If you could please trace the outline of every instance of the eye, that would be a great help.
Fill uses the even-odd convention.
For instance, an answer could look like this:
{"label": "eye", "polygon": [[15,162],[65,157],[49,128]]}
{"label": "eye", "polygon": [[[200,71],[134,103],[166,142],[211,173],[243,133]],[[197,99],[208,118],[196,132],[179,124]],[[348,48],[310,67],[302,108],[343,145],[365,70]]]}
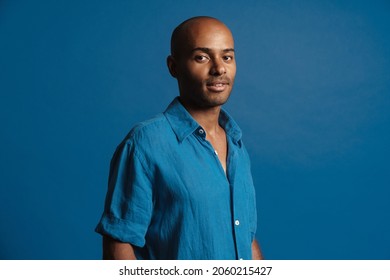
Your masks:
{"label": "eye", "polygon": [[224,61],[228,61],[226,62],[231,61],[234,59],[233,56],[225,55],[227,56],[223,56]]}
{"label": "eye", "polygon": [[199,62],[205,62],[209,60],[209,58],[207,56],[203,55],[196,55],[195,58],[196,61]]}

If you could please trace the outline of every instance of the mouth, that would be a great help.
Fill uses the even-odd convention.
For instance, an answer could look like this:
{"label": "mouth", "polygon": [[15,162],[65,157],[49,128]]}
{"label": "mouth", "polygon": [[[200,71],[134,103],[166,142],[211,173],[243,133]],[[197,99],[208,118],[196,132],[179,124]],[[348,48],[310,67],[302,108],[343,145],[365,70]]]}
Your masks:
{"label": "mouth", "polygon": [[207,81],[206,86],[209,91],[216,92],[222,92],[229,86],[229,82],[225,81],[217,81],[213,82],[208,82]]}

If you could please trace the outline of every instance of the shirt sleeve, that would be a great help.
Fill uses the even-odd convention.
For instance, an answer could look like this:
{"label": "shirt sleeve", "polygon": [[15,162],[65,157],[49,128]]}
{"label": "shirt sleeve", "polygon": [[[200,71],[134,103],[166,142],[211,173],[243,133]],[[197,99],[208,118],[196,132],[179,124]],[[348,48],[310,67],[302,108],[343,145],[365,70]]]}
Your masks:
{"label": "shirt sleeve", "polygon": [[253,201],[254,208],[252,213],[251,226],[251,239],[252,243],[255,238],[256,233],[257,229],[257,218],[256,203],[256,199],[257,198],[253,197],[254,203]]}
{"label": "shirt sleeve", "polygon": [[150,178],[146,168],[147,165],[143,158],[135,149],[133,144],[128,140],[119,145],[111,161],[107,195],[106,196],[104,212],[95,230],[102,235],[107,235],[119,241],[129,243],[139,247],[143,247],[145,243],[145,236],[150,222],[153,209],[152,194],[152,186]]}
{"label": "shirt sleeve", "polygon": [[257,229],[257,215],[256,196],[256,192],[253,181],[251,169],[251,163],[249,155],[246,149],[247,148],[244,149],[246,158],[249,165],[249,171],[248,176],[250,184],[248,185],[250,186],[249,190],[250,196],[249,204],[250,223],[251,239],[252,243],[255,238]]}

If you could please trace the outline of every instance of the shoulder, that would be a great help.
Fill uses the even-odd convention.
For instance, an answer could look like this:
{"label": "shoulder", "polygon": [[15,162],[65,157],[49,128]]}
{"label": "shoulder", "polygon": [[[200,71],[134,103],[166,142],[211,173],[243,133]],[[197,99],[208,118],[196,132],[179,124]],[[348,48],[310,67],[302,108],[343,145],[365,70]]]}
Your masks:
{"label": "shoulder", "polygon": [[166,129],[169,125],[166,118],[163,113],[161,113],[149,119],[138,123],[134,125],[126,137],[127,138],[136,138],[144,135],[148,135],[156,132],[163,129]]}
{"label": "shoulder", "polygon": [[173,132],[171,127],[164,114],[161,113],[150,119],[140,122],[134,125],[130,131],[126,136],[122,142],[120,146],[122,145],[127,146],[138,149],[142,149],[143,146],[144,150],[153,146],[160,141],[170,137]]}

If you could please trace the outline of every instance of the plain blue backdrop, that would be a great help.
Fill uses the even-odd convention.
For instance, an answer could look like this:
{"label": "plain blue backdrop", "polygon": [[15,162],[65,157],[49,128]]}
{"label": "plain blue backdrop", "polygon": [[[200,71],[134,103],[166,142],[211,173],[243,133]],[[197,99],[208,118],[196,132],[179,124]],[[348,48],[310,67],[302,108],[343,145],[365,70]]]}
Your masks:
{"label": "plain blue backdrop", "polygon": [[390,1],[271,1],[124,1],[50,1],[2,0],[0,4],[0,180],[0,259],[99,259],[101,255],[101,238],[93,230],[102,212],[110,160],[115,148],[133,125],[162,111],[178,93],[176,82],[169,74],[165,64],[171,32],[183,20],[196,15],[207,15],[219,18],[231,28],[235,37],[238,71],[234,90],[226,108],[242,127],[246,144],[252,159],[252,169],[256,187],[259,216],[257,236],[267,259],[390,259],[390,76]]}

